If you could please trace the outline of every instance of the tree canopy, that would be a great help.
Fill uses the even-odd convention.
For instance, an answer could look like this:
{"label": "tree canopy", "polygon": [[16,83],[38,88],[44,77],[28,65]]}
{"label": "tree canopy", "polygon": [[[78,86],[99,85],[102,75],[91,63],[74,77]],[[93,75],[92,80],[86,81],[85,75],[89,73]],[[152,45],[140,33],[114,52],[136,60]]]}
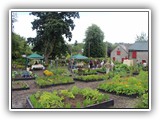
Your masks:
{"label": "tree canopy", "polygon": [[139,35],[137,35],[136,41],[148,41],[148,35],[147,37],[146,33],[142,32],[141,35],[137,36]]}
{"label": "tree canopy", "polygon": [[12,32],[12,59],[20,58],[23,54],[29,55],[28,54],[32,53],[31,49],[27,43],[25,39],[26,38],[24,38],[17,34]]}
{"label": "tree canopy", "polygon": [[103,31],[97,26],[98,25],[92,24],[92,26],[88,27],[85,33],[85,37],[84,42],[85,42],[84,47],[84,55],[88,57],[105,57],[106,53],[106,47],[103,41],[104,39],[104,35]]}
{"label": "tree canopy", "polygon": [[[48,63],[48,58],[50,55],[55,56],[61,53],[65,51],[57,51],[55,54],[56,49],[54,48],[61,48],[59,47],[66,48],[64,40],[62,36],[65,36],[70,42],[72,38],[72,33],[70,32],[74,29],[75,25],[73,19],[74,18],[79,18],[79,13],[77,12],[31,12],[31,15],[33,15],[37,17],[32,23],[32,29],[37,31],[37,36],[34,38],[28,38],[28,42],[33,45],[33,49],[34,51],[38,51],[44,54],[45,58],[45,62]],[[63,45],[65,46],[62,46]]]}

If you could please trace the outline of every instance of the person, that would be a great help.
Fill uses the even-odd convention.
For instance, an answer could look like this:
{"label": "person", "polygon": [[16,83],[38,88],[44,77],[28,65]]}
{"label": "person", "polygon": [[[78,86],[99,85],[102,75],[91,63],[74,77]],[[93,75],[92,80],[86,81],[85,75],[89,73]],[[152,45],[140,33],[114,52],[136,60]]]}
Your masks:
{"label": "person", "polygon": [[36,66],[38,63],[38,61],[36,61],[35,64]]}
{"label": "person", "polygon": [[108,61],[105,65],[106,70],[106,74],[108,74],[110,70],[111,66],[109,62]]}
{"label": "person", "polygon": [[90,68],[94,67],[93,66],[93,63],[91,59],[90,61]]}
{"label": "person", "polygon": [[102,68],[104,64],[104,61],[102,59],[101,66]]}
{"label": "person", "polygon": [[113,71],[114,65],[114,64],[111,60],[111,71]]}

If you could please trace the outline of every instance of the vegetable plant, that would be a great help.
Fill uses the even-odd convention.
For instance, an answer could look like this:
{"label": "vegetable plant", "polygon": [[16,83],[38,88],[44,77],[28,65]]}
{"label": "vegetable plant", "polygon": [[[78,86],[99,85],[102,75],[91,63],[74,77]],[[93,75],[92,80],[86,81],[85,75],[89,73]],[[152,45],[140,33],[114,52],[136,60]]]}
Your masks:
{"label": "vegetable plant", "polygon": [[[52,92],[41,91],[37,91],[36,93],[31,95],[29,98],[34,108],[82,108],[87,106],[90,105],[99,103],[103,101],[107,101],[109,100],[109,96],[106,94],[101,93],[97,90],[96,90],[89,88],[79,88],[75,86],[67,90],[58,90],[60,91],[55,90]],[[74,90],[80,90],[75,92],[74,91]]]}

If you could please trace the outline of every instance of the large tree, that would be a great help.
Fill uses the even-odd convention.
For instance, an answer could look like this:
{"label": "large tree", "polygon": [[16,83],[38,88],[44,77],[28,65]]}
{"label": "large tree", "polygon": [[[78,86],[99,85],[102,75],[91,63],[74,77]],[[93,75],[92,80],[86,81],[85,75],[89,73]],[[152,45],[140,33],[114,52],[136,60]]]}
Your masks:
{"label": "large tree", "polygon": [[[37,31],[37,35],[36,38],[29,38],[27,42],[32,43],[34,52],[35,51],[38,51],[44,54],[45,58],[45,62],[48,63],[48,59],[50,55],[52,55],[54,49],[59,45],[57,44],[63,43],[60,45],[65,45],[64,43],[64,39],[62,38],[63,34],[69,41],[71,41],[72,35],[71,31],[74,29],[75,25],[73,19],[74,18],[79,18],[79,13],[77,12],[32,12],[31,15],[33,15],[37,17],[32,23],[33,26],[32,29]],[[63,52],[61,51],[56,51],[58,52],[53,54],[55,55]],[[64,47],[62,46],[61,46],[62,48]]]}
{"label": "large tree", "polygon": [[24,38],[17,34],[13,32],[12,33],[12,59],[16,59],[19,58],[24,54],[28,55],[28,54],[32,53],[31,49],[27,43],[25,39],[26,38]]}
{"label": "large tree", "polygon": [[88,56],[89,57],[105,57],[106,53],[106,47],[104,43],[103,42],[104,38],[104,34],[103,32],[97,25],[93,24],[91,25],[93,26],[88,27],[85,33],[85,37],[86,37],[84,40],[85,44],[84,45],[84,55]]}

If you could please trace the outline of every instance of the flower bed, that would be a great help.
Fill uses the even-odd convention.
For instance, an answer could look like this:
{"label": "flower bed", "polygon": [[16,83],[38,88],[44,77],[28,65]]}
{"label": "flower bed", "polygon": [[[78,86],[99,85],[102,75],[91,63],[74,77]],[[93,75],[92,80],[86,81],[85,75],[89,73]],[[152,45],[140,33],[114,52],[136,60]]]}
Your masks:
{"label": "flower bed", "polygon": [[106,92],[115,93],[121,95],[125,95],[132,96],[137,95],[139,96],[143,94],[147,91],[148,91],[148,73],[143,71],[141,71],[139,75],[135,77],[128,77],[122,78],[119,76],[115,76],[111,81],[104,83],[100,84],[98,87],[98,89]]}
{"label": "flower bed", "polygon": [[38,76],[36,74],[32,74],[34,73],[30,71],[31,72],[25,71],[12,71],[12,80],[16,81],[17,80],[32,80],[36,78]]}
{"label": "flower bed", "polygon": [[71,77],[67,76],[53,75],[54,76],[50,76],[46,77],[48,76],[42,77],[40,77],[36,78],[36,84],[42,88],[45,87],[53,86],[57,85],[61,85],[72,84],[74,83],[73,79]]}
{"label": "flower bed", "polygon": [[55,90],[52,92],[41,92],[39,91],[34,94],[30,95],[27,99],[27,103],[30,107],[31,108],[89,108],[95,108],[99,109],[104,108],[102,109],[107,108],[110,106],[114,105],[114,101],[109,99],[109,96],[105,94],[101,93],[97,90],[94,90],[90,88],[85,88],[81,89],[75,86],[67,90],[61,90],[57,91]]}
{"label": "flower bed", "polygon": [[100,75],[89,75],[85,76],[78,76],[73,79],[75,80],[87,82],[96,81],[100,81],[104,80],[104,76]]}
{"label": "flower bed", "polygon": [[18,81],[12,81],[12,90],[25,90],[29,89],[29,87],[27,83]]}

